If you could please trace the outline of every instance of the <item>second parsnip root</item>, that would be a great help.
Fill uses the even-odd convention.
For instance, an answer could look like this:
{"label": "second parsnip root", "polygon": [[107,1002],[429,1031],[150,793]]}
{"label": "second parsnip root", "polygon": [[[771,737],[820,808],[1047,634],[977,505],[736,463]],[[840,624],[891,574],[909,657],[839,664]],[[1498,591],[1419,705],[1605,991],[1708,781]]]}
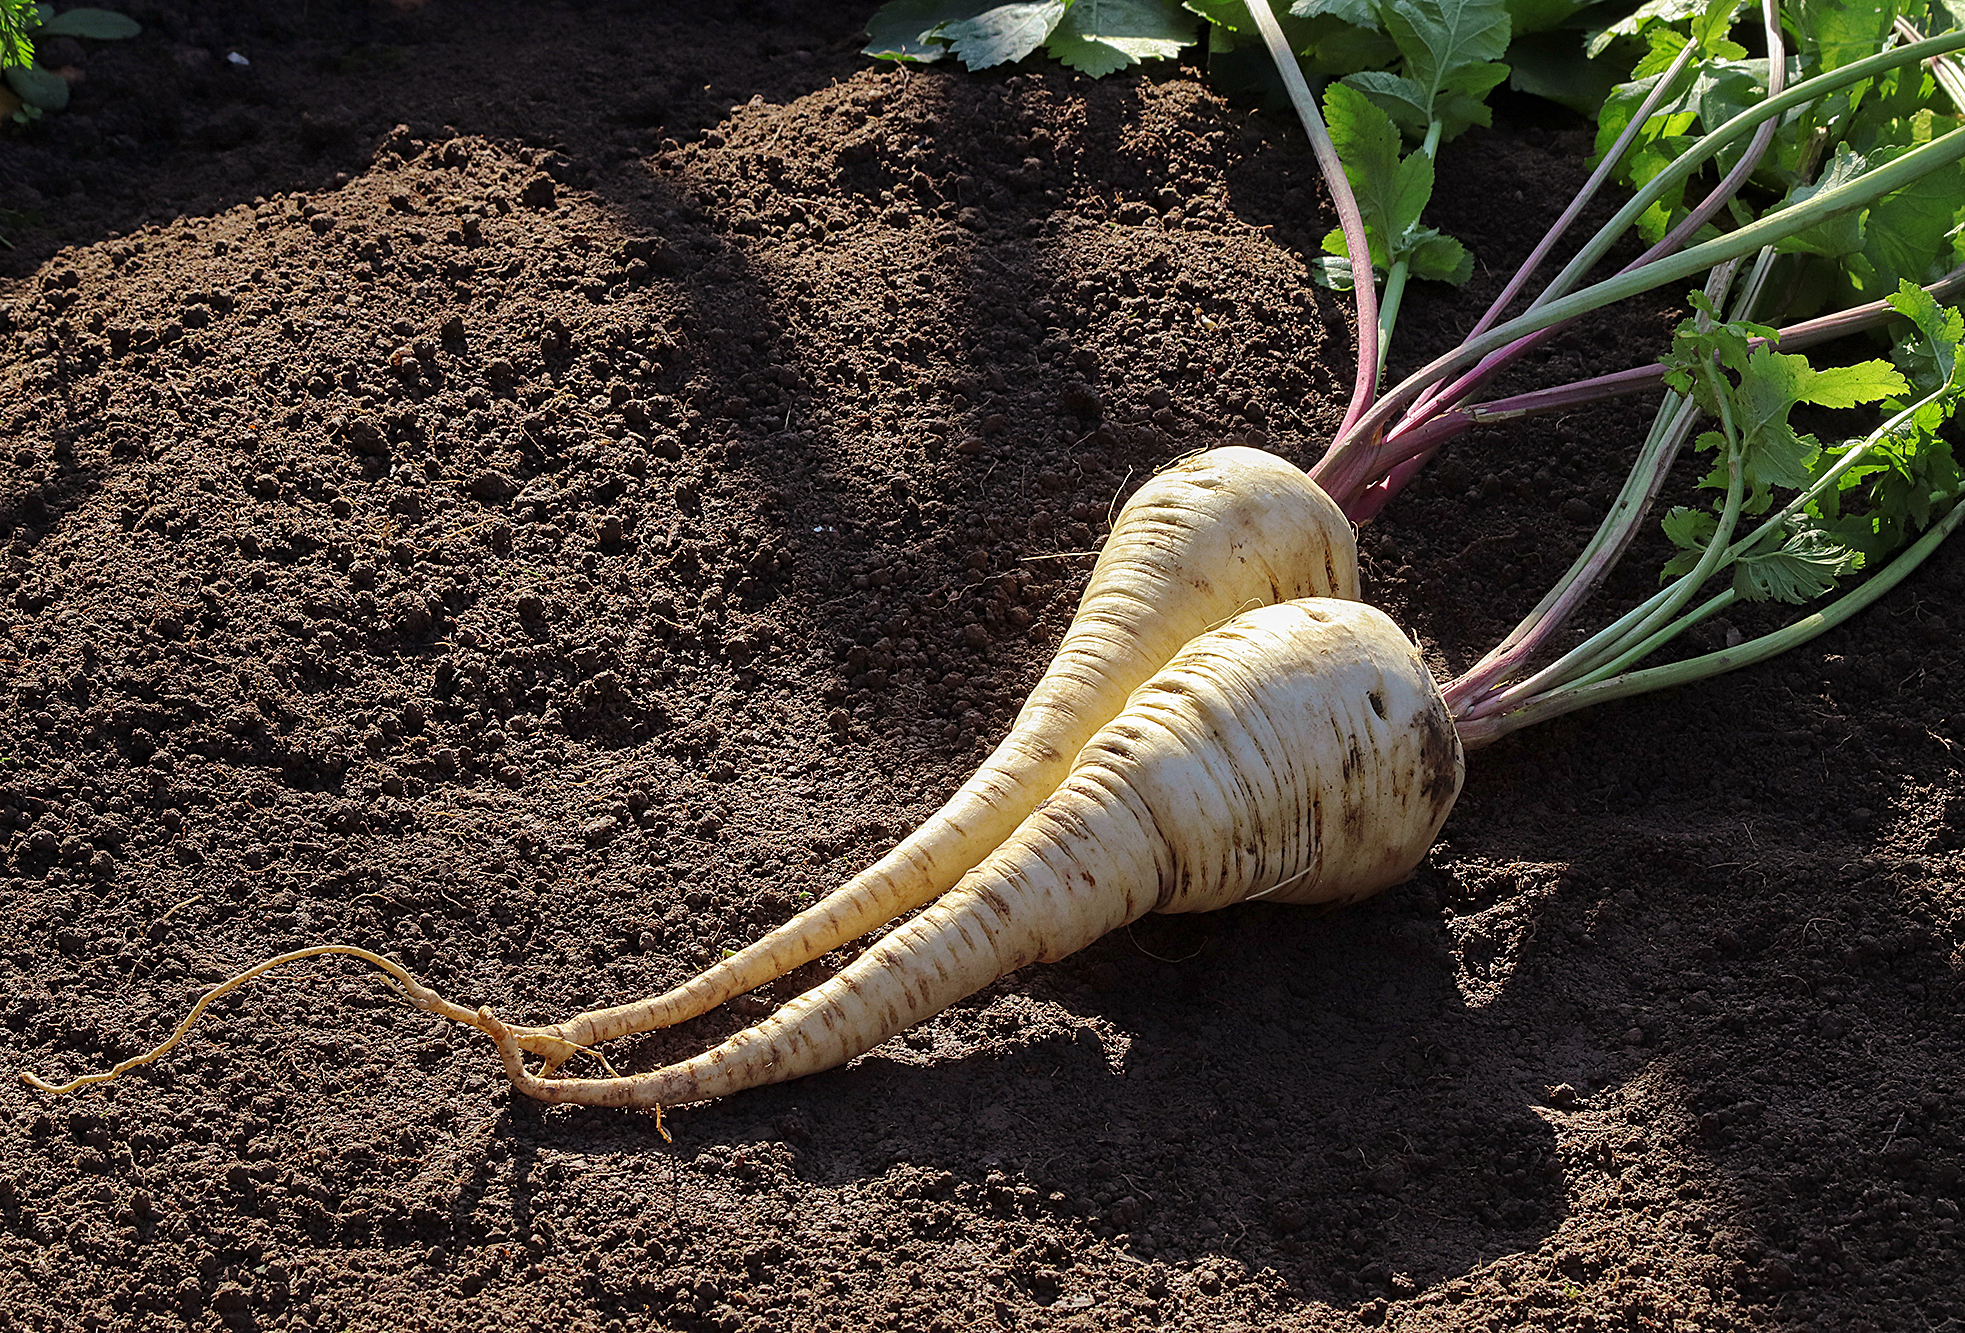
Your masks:
{"label": "second parsnip root", "polygon": [[1461,788],[1462,750],[1442,698],[1412,644],[1383,613],[1353,601],[1306,599],[1254,610],[1189,643],[1087,743],[1061,784],[1006,840],[926,910],[884,936],[841,972],[715,1048],[679,1064],[627,1077],[563,1079],[525,1065],[526,1033],[481,1014],[515,1086],[540,1100],[618,1107],[654,1107],[699,1101],[836,1067],[1020,967],[1064,957],[1146,913],[1208,910],[1251,899],[1304,903],[1356,900],[1406,878],[1423,857]]}
{"label": "second parsnip root", "polygon": [[544,1029],[514,1029],[516,1043],[558,1065],[554,1053],[682,1022],[783,975],[943,894],[996,847],[1055,789],[1092,733],[1119,713],[1128,696],[1190,641],[1246,610],[1309,596],[1357,599],[1358,577],[1354,532],[1334,502],[1301,470],[1267,451],[1237,446],[1196,453],[1153,477],[1121,508],[1059,650],[1003,741],[946,804],[879,861],[757,941],[666,993],[584,1013]]}

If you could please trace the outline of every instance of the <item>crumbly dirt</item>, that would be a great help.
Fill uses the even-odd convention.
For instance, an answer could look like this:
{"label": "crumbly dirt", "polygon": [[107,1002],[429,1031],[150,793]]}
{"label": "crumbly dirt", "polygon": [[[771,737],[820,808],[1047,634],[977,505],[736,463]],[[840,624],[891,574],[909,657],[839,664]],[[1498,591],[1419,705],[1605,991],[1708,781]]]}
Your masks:
{"label": "crumbly dirt", "polygon": [[[10,1080],[100,1067],[157,1041],[206,985],[267,954],[326,939],[389,950],[453,997],[529,1022],[667,986],[796,911],[924,816],[1000,733],[1060,636],[1115,502],[1178,453],[1235,439],[1313,461],[1350,385],[1346,308],[1305,278],[1330,213],[1297,132],[1209,93],[1190,69],[1090,83],[1053,67],[979,75],[873,68],[853,53],[866,3],[699,7],[717,18],[649,18],[633,5],[148,3],[142,38],[80,50],[74,107],[0,149],[0,771],[0,1329],[509,1329],[1940,1329],[1965,1319],[1959,1228],[1965,794],[1956,625],[1965,551],[1943,552],[1882,606],[1770,666],[1552,723],[1479,753],[1438,848],[1408,885],[1337,913],[1264,906],[1144,922],[1056,965],[1019,973],[844,1069],[667,1116],[544,1108],[509,1092],[483,1040],[409,1009],[350,962],[306,962],[224,999],[174,1055],[101,1091],[55,1101]],[[1368,589],[1448,672],[1477,658],[1560,572],[1614,488],[1647,420],[1639,400],[1466,439],[1363,533]],[[1445,149],[1436,218],[1480,257],[1467,291],[1415,290],[1401,332],[1405,364],[1451,344],[1582,176],[1582,125],[1503,96],[1499,123]],[[1617,369],[1657,350],[1675,314],[1663,297],[1578,328],[1520,375],[1524,385]],[[702,1046],[763,1009],[753,1001],[622,1050],[634,1069]],[[775,1001],[840,963],[837,955],[770,990]]]}

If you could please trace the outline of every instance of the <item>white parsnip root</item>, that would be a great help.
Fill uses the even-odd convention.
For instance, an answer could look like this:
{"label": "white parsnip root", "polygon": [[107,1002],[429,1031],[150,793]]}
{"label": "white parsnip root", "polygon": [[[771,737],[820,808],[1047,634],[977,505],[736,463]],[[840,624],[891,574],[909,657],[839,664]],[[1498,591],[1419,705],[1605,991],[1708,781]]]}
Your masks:
{"label": "white parsnip root", "polygon": [[1147,912],[1208,910],[1251,899],[1304,903],[1358,899],[1406,878],[1427,851],[1460,790],[1465,761],[1446,706],[1414,647],[1385,615],[1360,603],[1306,598],[1251,611],[1189,643],[1090,739],[1057,789],[1000,845],[927,910],[880,939],[843,971],[712,1050],[676,1065],[633,1076],[583,1079],[549,1077],[526,1068],[520,1034],[481,1009],[477,1025],[493,1035],[514,1085],[540,1100],[617,1107],[658,1107],[698,1101],[835,1067],[1022,966],[1060,959]]}
{"label": "white parsnip root", "polygon": [[1358,597],[1355,534],[1337,507],[1300,469],[1264,450],[1230,446],[1190,456],[1150,479],[1119,512],[1061,648],[1003,741],[947,803],[879,861],[757,941],[663,995],[586,1012],[551,1027],[514,1029],[519,1046],[545,1057],[549,1068],[593,1043],[683,1022],[766,983],[940,896],[1003,841],[1060,782],[1086,740],[1121,709],[1128,695],[1192,639],[1247,609],[1310,596]]}

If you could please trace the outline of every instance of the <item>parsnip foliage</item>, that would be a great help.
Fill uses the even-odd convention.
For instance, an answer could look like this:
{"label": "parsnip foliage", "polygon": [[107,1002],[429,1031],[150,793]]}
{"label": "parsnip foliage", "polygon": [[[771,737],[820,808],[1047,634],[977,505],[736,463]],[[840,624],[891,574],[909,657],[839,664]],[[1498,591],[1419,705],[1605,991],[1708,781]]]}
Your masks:
{"label": "parsnip foliage", "polygon": [[[1349,83],[1333,83],[1326,91],[1323,104],[1326,122],[1362,211],[1373,265],[1383,273],[1399,262],[1408,263],[1414,276],[1462,285],[1472,274],[1472,258],[1459,241],[1419,222],[1434,188],[1434,159],[1419,150],[1401,158],[1399,133],[1390,114]],[[1351,270],[1341,229],[1332,229],[1322,242],[1326,257],[1312,273],[1316,281],[1342,291],[1351,288]]]}
{"label": "parsnip foliage", "polygon": [[[1717,457],[1702,485],[1727,496],[1711,509],[1676,507],[1666,515],[1662,528],[1679,551],[1663,570],[1666,581],[1693,571],[1714,545],[1731,540],[1729,513],[1764,515],[1784,493],[1800,493],[1802,503],[1784,502],[1783,521],[1730,559],[1735,593],[1743,600],[1801,603],[1829,594],[1843,576],[1883,561],[1965,495],[1965,476],[1940,430],[1965,392],[1965,369],[1958,354],[1965,327],[1957,309],[1941,308],[1929,294],[1907,280],[1889,302],[1912,323],[1898,359],[1910,373],[1882,360],[1816,369],[1804,358],[1751,341],[1772,338],[1772,329],[1736,321],[1699,329],[1697,319],[1684,322],[1675,339],[1667,386],[1691,398],[1722,427],[1699,436],[1694,447]],[[1803,402],[1836,410],[1877,402],[1899,423],[1870,437],[1826,446],[1790,425],[1790,413]],[[1711,308],[1695,297],[1703,315],[1712,318]]]}

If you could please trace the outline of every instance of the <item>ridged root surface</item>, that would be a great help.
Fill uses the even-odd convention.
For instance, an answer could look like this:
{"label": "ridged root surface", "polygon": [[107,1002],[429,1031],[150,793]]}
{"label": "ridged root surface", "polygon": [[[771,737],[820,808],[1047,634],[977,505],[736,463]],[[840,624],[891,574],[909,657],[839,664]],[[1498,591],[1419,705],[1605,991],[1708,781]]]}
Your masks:
{"label": "ridged root surface", "polygon": [[662,995],[584,1013],[548,1028],[516,1029],[520,1046],[547,1057],[549,1069],[583,1046],[684,1021],[784,974],[940,896],[997,847],[1063,779],[1079,750],[1135,690],[1189,641],[1251,608],[1312,596],[1355,600],[1359,592],[1353,529],[1334,503],[1299,469],[1266,451],[1232,446],[1197,454],[1155,476],[1122,508],[1055,659],[1030,696],[1006,738],[946,804],[878,862],[751,945]]}
{"label": "ridged root surface", "polygon": [[1407,877],[1430,846],[1460,789],[1465,763],[1444,703],[1413,646],[1384,614],[1355,602],[1309,598],[1255,610],[1185,646],[1083,749],[1064,780],[1007,839],[930,908],[876,942],[845,970],[714,1049],[676,1065],[634,1076],[587,1080],[536,1076],[524,1066],[519,1033],[481,1011],[516,1086],[541,1100],[613,1106],[665,1106],[702,1100],[838,1066],[1020,967],[1063,957],[1149,911],[1199,911],[1253,898],[1306,902],[1358,899]]}

